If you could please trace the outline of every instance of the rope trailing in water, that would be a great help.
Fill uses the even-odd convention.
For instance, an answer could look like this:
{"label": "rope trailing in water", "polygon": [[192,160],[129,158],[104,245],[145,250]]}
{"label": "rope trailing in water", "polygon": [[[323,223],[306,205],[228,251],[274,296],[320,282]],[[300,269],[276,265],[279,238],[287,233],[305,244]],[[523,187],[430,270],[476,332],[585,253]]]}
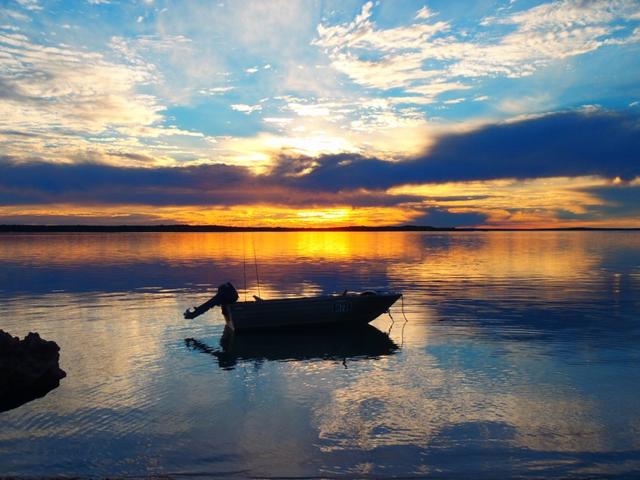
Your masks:
{"label": "rope trailing in water", "polygon": [[[404,309],[404,296],[405,295],[401,294],[401,312],[403,316],[404,320],[401,331],[401,346],[403,345],[404,341],[404,331],[405,327],[408,322]],[[390,335],[390,334],[395,323],[395,321],[391,313],[391,312],[390,308],[386,313],[388,314],[392,322],[386,335]]]}
{"label": "rope trailing in water", "polygon": [[405,295],[401,294],[401,311],[405,321],[402,326],[401,333],[401,346],[403,346],[404,340],[404,331],[405,327],[408,322],[408,320],[404,311],[404,296]]}

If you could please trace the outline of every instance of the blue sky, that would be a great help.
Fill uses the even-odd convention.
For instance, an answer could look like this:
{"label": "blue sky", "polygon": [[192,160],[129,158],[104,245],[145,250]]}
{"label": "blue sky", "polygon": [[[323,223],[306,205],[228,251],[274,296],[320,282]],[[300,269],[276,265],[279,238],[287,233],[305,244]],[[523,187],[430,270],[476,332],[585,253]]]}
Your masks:
{"label": "blue sky", "polygon": [[[219,194],[224,185],[217,185],[208,202],[206,185],[185,184],[179,190],[199,189],[190,206],[170,188],[164,175],[151,188],[155,195],[135,195],[124,203],[104,201],[110,189],[120,191],[125,184],[100,184],[106,191],[92,197],[88,186],[80,196],[74,184],[57,177],[29,179],[29,192],[0,179],[0,219],[4,222],[110,222],[145,221],[257,224],[294,224],[307,221],[335,223],[408,223],[435,220],[453,225],[473,221],[495,226],[606,225],[637,225],[639,184],[633,166],[638,164],[638,117],[640,105],[640,2],[631,0],[591,1],[317,1],[87,1],[2,0],[0,23],[0,167],[37,176],[41,165],[56,164],[55,175],[78,176],[84,165],[98,166],[114,183],[113,168],[126,175],[173,168],[182,179],[225,164],[243,178],[226,197]],[[361,166],[379,163],[404,172],[375,187],[352,178]],[[535,137],[536,159],[515,150],[508,135],[495,144],[495,131],[508,132],[516,124],[520,145]],[[341,175],[352,179],[337,190],[322,172],[340,158]],[[460,175],[467,162],[485,162],[480,176]],[[455,149],[457,157],[434,157],[454,141],[473,150]],[[548,157],[573,166],[567,170],[538,168]],[[567,158],[586,145],[604,157]],[[604,125],[627,143],[619,144],[600,137]],[[506,154],[522,165],[517,171],[503,168]],[[574,143],[576,148],[559,148],[553,132]],[[428,176],[435,161],[444,173]],[[620,171],[597,167],[597,162],[618,166]],[[571,130],[584,127],[585,140]],[[319,194],[316,178],[325,178]]]}

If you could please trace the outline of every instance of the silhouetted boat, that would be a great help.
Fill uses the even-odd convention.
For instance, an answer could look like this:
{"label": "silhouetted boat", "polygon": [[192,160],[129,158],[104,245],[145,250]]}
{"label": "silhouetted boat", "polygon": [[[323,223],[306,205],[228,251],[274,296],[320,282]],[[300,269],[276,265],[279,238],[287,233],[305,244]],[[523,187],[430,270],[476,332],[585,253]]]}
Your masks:
{"label": "silhouetted boat", "polygon": [[233,285],[227,283],[218,287],[218,293],[208,301],[194,309],[185,311],[184,318],[194,318],[215,306],[220,305],[228,327],[235,331],[282,329],[296,329],[317,327],[331,325],[352,326],[365,325],[384,313],[401,297],[401,293],[393,292],[367,291],[359,293],[346,291],[342,294],[326,295],[319,296],[265,300],[255,297],[255,301],[237,302],[238,295]]}
{"label": "silhouetted boat", "polygon": [[263,333],[257,334],[247,333],[239,335],[226,326],[220,342],[221,350],[213,348],[198,340],[191,338],[185,339],[186,346],[217,357],[220,368],[233,368],[238,362],[245,361],[255,362],[274,361],[340,360],[344,362],[351,360],[377,358],[395,353],[400,348],[385,333],[367,324],[348,329],[326,328],[320,331],[308,332],[282,332],[276,335]]}

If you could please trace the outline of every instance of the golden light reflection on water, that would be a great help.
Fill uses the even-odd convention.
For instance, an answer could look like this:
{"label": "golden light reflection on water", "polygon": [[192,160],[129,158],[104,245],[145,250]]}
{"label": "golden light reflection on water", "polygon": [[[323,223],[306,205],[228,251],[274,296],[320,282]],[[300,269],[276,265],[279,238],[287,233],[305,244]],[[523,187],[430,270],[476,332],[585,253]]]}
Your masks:
{"label": "golden light reflection on water", "polygon": [[[52,234],[1,236],[0,261],[28,261],[44,264],[54,263],[123,262],[152,260],[176,262],[209,258],[219,260],[236,260],[244,258],[253,261],[255,251],[259,261],[267,263],[274,259],[307,257],[317,259],[374,259],[384,258],[411,261],[420,258],[430,259],[425,269],[442,274],[464,265],[472,268],[482,262],[492,266],[483,273],[490,275],[519,274],[562,275],[577,269],[588,268],[593,261],[585,250],[587,234],[579,232],[490,232],[445,234],[439,233],[392,232],[290,232],[282,233],[260,232],[240,233],[112,233]],[[429,249],[426,240],[432,238],[443,240],[435,249]],[[635,245],[636,239],[620,237],[622,241]]]}
{"label": "golden light reflection on water", "polygon": [[535,232],[525,235],[515,232],[502,232],[498,233],[474,234],[459,233],[440,248],[422,250],[419,260],[401,258],[389,265],[390,274],[394,276],[410,275],[413,282],[476,278],[495,279],[516,279],[520,278],[546,280],[557,279],[577,278],[592,270],[601,259],[593,251],[589,251],[585,236],[579,233],[564,235],[553,232]]}
{"label": "golden light reflection on water", "polygon": [[18,260],[44,264],[55,263],[67,263],[74,264],[103,262],[106,258],[110,262],[140,262],[148,260],[175,262],[206,259],[235,261],[244,259],[253,263],[255,253],[260,263],[268,263],[274,259],[307,257],[317,259],[385,258],[403,256],[411,252],[419,253],[420,247],[414,241],[413,234],[385,232],[289,232],[283,233],[261,232],[240,233],[112,233],[50,234],[1,236],[0,261]]}
{"label": "golden light reflection on water", "polygon": [[[331,264],[342,280],[336,281],[331,291],[339,291],[350,286],[349,271],[358,271],[361,279],[371,276],[370,287],[382,285],[375,278],[385,277],[410,290],[414,286],[442,285],[448,282],[461,282],[483,278],[485,282],[474,282],[467,290],[468,296],[479,295],[479,291],[489,278],[493,294],[512,289],[512,281],[523,279],[549,284],[583,277],[596,269],[601,259],[601,249],[595,248],[593,240],[598,234],[583,232],[488,232],[465,233],[371,232],[322,232],[248,233],[152,233],[60,234],[1,236],[0,262],[21,262],[37,267],[66,265],[75,267],[113,265],[144,265],[159,262],[181,268],[198,265],[205,267],[210,262],[207,273],[193,280],[200,285],[233,280],[244,298],[245,277],[249,295],[258,293],[255,271],[257,263],[261,285],[261,296],[272,298],[280,293],[302,295],[316,294],[327,289],[315,280],[303,277],[305,261],[309,263],[310,272],[317,262]],[[616,244],[627,249],[638,248],[638,239],[632,235],[614,237]],[[568,293],[558,289],[546,289],[543,294],[549,299]],[[288,272],[299,274],[285,284]],[[572,294],[585,294],[574,289]],[[625,280],[618,275],[618,283]]]}

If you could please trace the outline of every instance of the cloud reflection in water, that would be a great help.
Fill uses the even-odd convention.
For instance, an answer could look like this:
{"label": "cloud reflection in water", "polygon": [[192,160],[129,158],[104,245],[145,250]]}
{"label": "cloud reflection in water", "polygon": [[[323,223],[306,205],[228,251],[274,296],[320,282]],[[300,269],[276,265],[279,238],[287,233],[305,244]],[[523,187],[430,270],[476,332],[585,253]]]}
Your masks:
{"label": "cloud reflection in water", "polygon": [[[616,472],[627,476],[640,469],[640,417],[637,408],[640,332],[636,321],[640,303],[640,235],[628,232],[360,233],[33,235],[0,235],[0,316],[3,328],[18,336],[34,329],[61,345],[61,366],[69,374],[60,387],[45,397],[0,416],[0,462],[9,474],[145,475],[178,472],[225,472],[242,476],[342,474],[464,476],[582,476]],[[369,330],[372,342],[363,344],[360,337],[324,336],[322,341],[285,338],[237,339],[220,349],[224,321],[217,311],[192,323],[182,320],[182,311],[229,279],[242,291],[244,259],[248,262],[248,295],[254,293],[251,264],[255,242],[263,292],[266,298],[377,287],[404,290],[408,323],[401,338],[399,304],[391,308],[397,321],[388,339],[389,318],[379,318]],[[216,361],[184,346],[190,336],[220,352]]]}

